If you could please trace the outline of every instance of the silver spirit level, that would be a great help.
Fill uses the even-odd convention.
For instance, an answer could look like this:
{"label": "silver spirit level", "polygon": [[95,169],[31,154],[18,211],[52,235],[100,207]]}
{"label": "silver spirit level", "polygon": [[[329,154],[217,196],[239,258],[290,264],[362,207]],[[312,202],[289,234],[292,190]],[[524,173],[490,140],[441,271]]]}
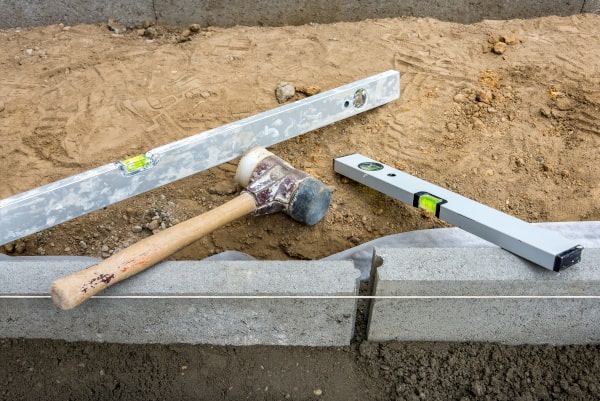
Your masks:
{"label": "silver spirit level", "polygon": [[238,121],[156,148],[135,157],[109,164],[0,200],[0,245],[80,216],[93,211],[234,159],[255,146],[267,147],[398,99],[400,95],[400,72],[391,70]]}
{"label": "silver spirit level", "polygon": [[497,245],[513,253],[550,270],[559,271],[580,262],[583,247],[552,232],[538,227],[418,178],[358,154],[354,154],[334,159],[334,168],[336,172],[403,202],[428,211],[445,221]]}

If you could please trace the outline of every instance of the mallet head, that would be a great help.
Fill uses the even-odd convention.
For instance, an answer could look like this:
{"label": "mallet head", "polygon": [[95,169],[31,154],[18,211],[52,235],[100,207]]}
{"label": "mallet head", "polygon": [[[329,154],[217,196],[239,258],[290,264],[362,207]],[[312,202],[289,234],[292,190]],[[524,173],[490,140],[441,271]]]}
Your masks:
{"label": "mallet head", "polygon": [[282,211],[286,213],[295,220],[308,225],[314,225],[322,219],[328,210],[331,198],[331,190],[320,181],[297,169],[272,153],[261,147],[250,149],[239,162],[236,174],[236,182],[255,197],[257,204],[255,215],[267,214]]}

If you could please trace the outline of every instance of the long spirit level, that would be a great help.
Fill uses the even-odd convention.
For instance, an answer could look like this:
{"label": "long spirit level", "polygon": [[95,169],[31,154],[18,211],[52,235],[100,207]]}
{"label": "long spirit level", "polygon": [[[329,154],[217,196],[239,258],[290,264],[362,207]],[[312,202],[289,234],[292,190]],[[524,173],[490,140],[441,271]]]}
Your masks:
{"label": "long spirit level", "polygon": [[241,120],[156,148],[135,157],[109,164],[0,200],[0,245],[80,216],[93,211],[237,158],[250,148],[257,146],[267,147],[398,99],[400,95],[400,72],[391,70]]}
{"label": "long spirit level", "polygon": [[428,211],[445,221],[497,245],[513,253],[550,270],[559,271],[580,262],[583,247],[554,233],[533,225],[423,180],[358,154],[354,154],[334,159],[334,168],[336,172],[403,202]]}

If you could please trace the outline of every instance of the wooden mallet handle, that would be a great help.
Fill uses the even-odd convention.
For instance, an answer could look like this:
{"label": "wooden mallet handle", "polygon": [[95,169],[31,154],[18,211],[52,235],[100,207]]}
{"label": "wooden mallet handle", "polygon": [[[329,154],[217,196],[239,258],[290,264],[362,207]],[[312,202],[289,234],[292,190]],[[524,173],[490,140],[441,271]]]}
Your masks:
{"label": "wooden mallet handle", "polygon": [[64,310],[73,308],[110,286],[142,271],[161,261],[181,249],[218,228],[232,221],[255,211],[256,203],[254,196],[244,191],[242,194],[230,201],[208,212],[176,225],[144,239],[119,252],[97,264],[86,269],[60,278],[52,282],[51,289],[51,299],[60,308]]}

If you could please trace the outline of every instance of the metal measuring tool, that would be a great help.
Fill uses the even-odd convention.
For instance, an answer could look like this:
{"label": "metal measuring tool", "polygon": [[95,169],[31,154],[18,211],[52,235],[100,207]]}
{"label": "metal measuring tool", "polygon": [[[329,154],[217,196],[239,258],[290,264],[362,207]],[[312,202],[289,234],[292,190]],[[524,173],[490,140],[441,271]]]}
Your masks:
{"label": "metal measuring tool", "polygon": [[248,150],[257,146],[267,147],[398,99],[400,95],[400,75],[398,71],[390,70],[235,122],[164,145],[128,159],[115,162],[0,200],[0,245],[53,226],[218,165],[239,157]]}
{"label": "metal measuring tool", "polygon": [[334,159],[334,170],[342,175],[410,205],[430,212],[439,218],[462,229],[499,246],[508,251],[546,268],[557,272],[581,261],[582,246],[555,233],[536,226],[438,186],[359,154],[353,154]]}

